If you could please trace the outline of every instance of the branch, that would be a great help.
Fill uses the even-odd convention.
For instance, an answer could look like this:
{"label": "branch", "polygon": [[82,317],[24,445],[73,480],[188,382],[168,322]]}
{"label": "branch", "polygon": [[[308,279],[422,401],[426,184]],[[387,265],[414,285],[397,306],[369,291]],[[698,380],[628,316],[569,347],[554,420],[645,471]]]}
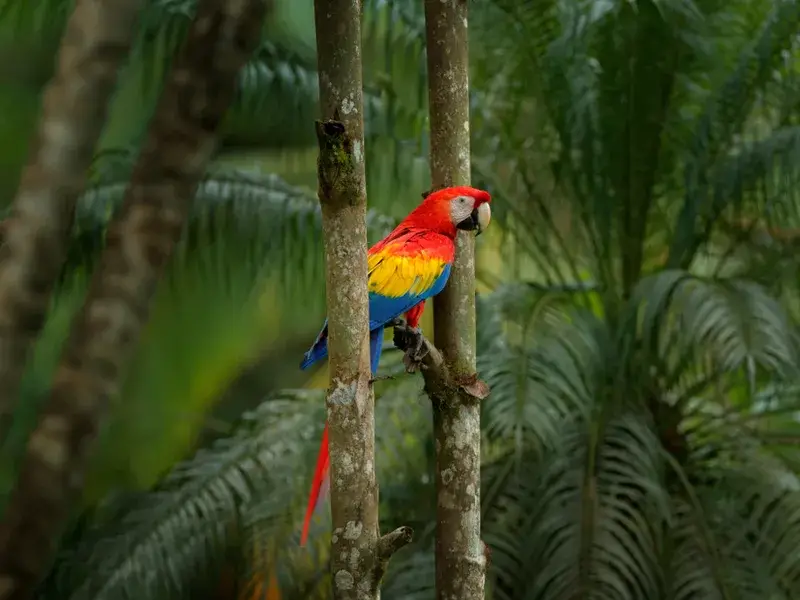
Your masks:
{"label": "branch", "polygon": [[398,551],[413,541],[413,528],[406,526],[402,526],[381,537],[378,544],[378,564],[376,570],[376,577],[379,583],[383,577],[387,569],[390,558]]}
{"label": "branch", "polygon": [[[446,363],[442,354],[422,333],[410,334],[405,324],[395,324],[393,340],[396,347],[405,352],[403,360],[408,373],[415,373],[418,369],[422,372],[425,384],[425,392],[434,404],[434,408],[440,410],[457,405],[459,401],[474,404],[486,399],[490,394],[490,387],[475,374],[458,376],[452,374]],[[416,351],[418,359],[410,354]],[[421,341],[415,341],[415,336],[419,336]],[[421,344],[422,350],[415,350]]]}
{"label": "branch", "polygon": [[[430,367],[423,371],[426,389],[434,404],[434,430],[436,452],[437,526],[436,533],[436,594],[438,598],[457,598],[461,600],[483,600],[485,593],[485,557],[480,536],[480,404],[477,400],[488,396],[488,388],[476,375],[476,333],[474,236],[467,232],[460,232],[456,239],[456,255],[447,286],[434,300],[434,339],[442,354],[439,359],[429,346]],[[467,0],[425,0],[425,12],[431,132],[431,164],[432,186],[468,185],[470,181],[470,157],[467,10]]]}
{"label": "branch", "polygon": [[382,561],[388,561],[392,555],[413,541],[413,528],[406,526],[402,526],[380,538],[379,545],[379,556]]}
{"label": "branch", "polygon": [[55,76],[44,91],[42,113],[37,134],[12,207],[12,216],[3,223],[0,263],[0,446],[4,442],[11,424],[21,379],[31,347],[41,331],[50,302],[51,292],[65,258],[78,197],[83,189],[95,146],[105,123],[108,100],[116,84],[118,71],[127,55],[136,31],[134,25],[142,0],[79,0],[72,11],[60,46]]}
{"label": "branch", "polygon": [[118,395],[123,369],[147,320],[150,303],[160,278],[183,231],[191,202],[213,152],[218,128],[234,96],[237,73],[257,45],[266,8],[267,0],[201,0],[181,53],[176,60],[131,179],[121,211],[108,230],[106,249],[91,281],[85,304],[77,315],[56,373],[50,398],[28,444],[16,488],[12,493],[0,530],[0,600],[28,600],[53,553],[55,543],[74,497],[80,492],[88,458],[88,450],[111,400]]}

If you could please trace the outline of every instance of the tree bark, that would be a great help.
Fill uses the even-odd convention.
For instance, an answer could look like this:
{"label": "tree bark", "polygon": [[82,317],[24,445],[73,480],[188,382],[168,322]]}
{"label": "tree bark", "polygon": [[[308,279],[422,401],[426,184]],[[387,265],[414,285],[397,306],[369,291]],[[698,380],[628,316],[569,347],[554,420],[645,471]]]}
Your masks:
{"label": "tree bark", "polygon": [[13,415],[20,383],[30,350],[43,325],[53,286],[63,264],[77,200],[84,186],[94,149],[105,121],[107,105],[117,79],[117,73],[127,54],[136,31],[135,24],[142,0],[78,0],[67,23],[61,43],[54,77],[45,90],[39,127],[13,204],[11,217],[3,222],[0,252],[0,447],[6,438]]}
{"label": "tree bark", "polygon": [[[474,234],[461,231],[456,240],[456,257],[447,286],[434,300],[434,341],[444,357],[440,368],[424,370],[427,390],[433,402],[436,458],[437,518],[436,539],[436,595],[441,600],[482,600],[484,596],[486,562],[480,534],[480,400],[488,394],[488,388],[476,378],[476,351]],[[470,184],[470,163],[467,0],[425,0],[425,7],[431,136],[431,171],[433,187]]]}
{"label": "tree bark", "polygon": [[332,519],[331,566],[334,597],[338,600],[377,600],[380,581],[392,552],[411,541],[411,529],[403,527],[380,539],[378,516],[378,489],[375,472],[374,400],[371,377],[368,332],[366,197],[364,153],[361,51],[361,0],[314,0],[321,112],[322,120],[317,122],[319,149],[318,174],[326,264],[330,384],[326,402],[328,411]]}
{"label": "tree bark", "polygon": [[90,284],[86,302],[76,318],[42,416],[27,445],[19,479],[0,527],[0,600],[28,600],[51,557],[71,501],[82,486],[89,444],[93,441],[110,400],[117,396],[123,368],[136,344],[149,312],[149,305],[159,279],[181,235],[195,191],[214,149],[217,129],[234,96],[237,72],[251,55],[259,39],[266,8],[266,0],[201,0],[181,53],[177,57],[131,179],[121,211],[109,227],[106,248]]}

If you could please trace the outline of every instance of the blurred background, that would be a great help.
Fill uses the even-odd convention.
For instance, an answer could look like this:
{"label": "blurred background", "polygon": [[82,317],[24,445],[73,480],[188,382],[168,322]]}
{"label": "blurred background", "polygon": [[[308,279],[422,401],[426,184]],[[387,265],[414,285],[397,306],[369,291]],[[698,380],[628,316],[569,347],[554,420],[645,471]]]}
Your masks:
{"label": "blurred background", "polygon": [[[470,7],[472,183],[493,193],[494,224],[478,241],[478,369],[493,391],[483,405],[483,538],[492,550],[486,597],[498,600],[786,600],[800,598],[800,388],[797,329],[800,283],[795,252],[800,240],[800,1],[781,0],[471,0]],[[116,600],[131,599],[283,600],[328,598],[329,515],[320,510],[307,548],[298,548],[300,525],[324,419],[325,367],[309,373],[297,368],[324,318],[324,262],[316,188],[314,119],[318,116],[313,0],[278,0],[257,53],[241,74],[236,102],[225,123],[217,155],[197,196],[183,242],[158,293],[152,317],[124,387],[98,442],[86,488],[39,598]],[[125,68],[80,206],[74,238],[47,323],[27,372],[11,438],[0,453],[0,502],[4,500],[92,266],[102,248],[105,227],[121,196],[167,70],[194,12],[195,0],[146,0],[135,49]],[[421,0],[363,0],[364,89],[370,242],[379,239],[412,208],[429,185],[424,19]],[[397,377],[376,383],[378,472],[383,530],[407,523],[415,529],[415,543],[394,557],[384,583],[385,600],[429,600],[433,593],[434,466],[429,404],[418,376],[403,375],[400,353],[387,346],[380,371]],[[0,0],[0,203],[11,202],[71,3],[67,0]]]}

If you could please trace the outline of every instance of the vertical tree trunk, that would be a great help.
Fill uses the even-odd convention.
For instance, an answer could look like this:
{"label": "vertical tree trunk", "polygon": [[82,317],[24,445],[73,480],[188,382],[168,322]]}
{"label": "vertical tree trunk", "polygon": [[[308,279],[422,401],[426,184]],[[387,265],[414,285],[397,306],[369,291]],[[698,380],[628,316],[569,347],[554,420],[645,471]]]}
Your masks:
{"label": "vertical tree trunk", "polygon": [[124,366],[147,319],[150,301],[185,223],[191,201],[214,148],[217,128],[234,96],[237,73],[256,47],[265,14],[266,0],[201,0],[184,46],[172,70],[132,176],[121,211],[110,226],[102,259],[93,277],[84,306],[76,318],[54,381],[51,396],[29,441],[20,476],[0,528],[0,600],[28,600],[43,571],[47,567],[72,498],[81,489],[89,445],[93,440],[109,402],[117,395]]}
{"label": "vertical tree trunk", "polygon": [[[474,235],[460,231],[456,241],[456,257],[448,284],[443,292],[434,298],[434,344],[441,350],[450,380],[461,384],[440,386],[440,393],[430,394],[434,404],[434,428],[437,472],[436,587],[438,599],[479,600],[484,598],[485,568],[484,548],[480,536],[480,400],[486,393],[474,390],[476,363],[475,286]],[[467,0],[425,0],[425,8],[431,132],[431,168],[433,188],[470,184],[470,165]],[[432,373],[425,379],[429,393],[436,388],[430,380]]]}
{"label": "vertical tree trunk", "polygon": [[378,489],[375,473],[374,438],[374,401],[371,378],[368,331],[366,197],[364,153],[361,51],[361,0],[315,0],[315,14],[320,97],[322,120],[317,122],[319,149],[318,176],[326,259],[326,278],[329,342],[330,385],[327,398],[333,531],[331,557],[334,598],[338,600],[376,600],[379,596],[379,585],[389,557],[396,548],[410,541],[411,529],[401,528],[380,539],[378,516]]}
{"label": "vertical tree trunk", "polygon": [[41,330],[49,304],[52,288],[62,266],[73,220],[76,201],[83,188],[95,146],[105,122],[107,103],[116,83],[117,73],[127,54],[136,30],[135,23],[142,0],[77,0],[64,32],[59,51],[55,74],[44,93],[39,128],[13,204],[12,216],[4,222],[0,250],[0,447],[8,433],[24,368],[32,345]]}

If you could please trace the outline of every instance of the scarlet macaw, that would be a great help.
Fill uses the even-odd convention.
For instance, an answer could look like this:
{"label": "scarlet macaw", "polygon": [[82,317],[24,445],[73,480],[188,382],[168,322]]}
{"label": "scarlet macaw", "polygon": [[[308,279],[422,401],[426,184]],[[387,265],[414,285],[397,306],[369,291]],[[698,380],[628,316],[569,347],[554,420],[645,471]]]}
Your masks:
{"label": "scarlet macaw", "polygon": [[[429,194],[389,235],[368,250],[369,319],[371,371],[376,374],[382,347],[384,328],[395,324],[398,317],[405,314],[407,329],[419,333],[418,327],[426,299],[440,293],[448,280],[455,252],[454,241],[458,230],[475,231],[479,233],[488,226],[491,217],[489,193],[472,187],[461,186],[442,189]],[[323,433],[300,542],[301,546],[305,544],[312,516],[329,470],[328,427],[326,423]],[[327,319],[322,330],[300,364],[301,369],[305,369],[327,356]]]}

